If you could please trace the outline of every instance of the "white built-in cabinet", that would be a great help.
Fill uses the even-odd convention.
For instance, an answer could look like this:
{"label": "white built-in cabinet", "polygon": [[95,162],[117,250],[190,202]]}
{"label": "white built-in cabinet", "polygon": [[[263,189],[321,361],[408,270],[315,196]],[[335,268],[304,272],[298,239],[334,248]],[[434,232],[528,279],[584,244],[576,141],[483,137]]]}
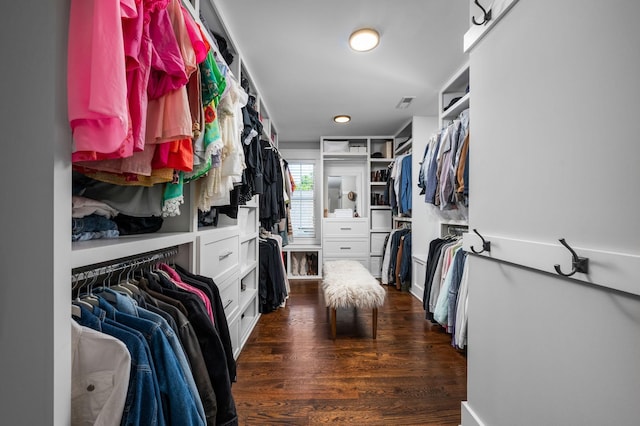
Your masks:
{"label": "white built-in cabinet", "polygon": [[393,136],[388,136],[368,137],[369,145],[368,153],[369,171],[369,240],[370,246],[369,251],[370,271],[375,278],[381,277],[382,262],[384,251],[384,244],[392,226],[391,215],[391,208],[385,196],[388,192],[387,179],[390,173],[390,167],[393,161]]}
{"label": "white built-in cabinet", "polygon": [[[380,277],[385,240],[389,234],[392,226],[391,208],[384,198],[384,194],[387,189],[386,181],[394,156],[394,136],[362,136],[360,137],[322,137],[320,142],[322,183],[322,208],[324,215],[322,222],[322,257],[323,261],[347,258],[361,262],[376,277]],[[337,200],[344,200],[352,190],[358,195],[355,201],[336,206]],[[351,210],[348,217],[340,217],[333,212],[335,207],[346,207]],[[338,198],[332,196],[340,184]],[[336,181],[342,177],[342,184]],[[345,183],[353,177],[354,181]]]}
{"label": "white built-in cabinet", "polygon": [[[413,119],[402,126],[395,135],[393,141],[394,151],[394,158],[404,155],[409,155],[413,153]],[[410,227],[412,222],[412,215],[395,211],[392,220],[392,227],[395,228],[407,226]],[[412,189],[414,180],[412,178]]]}
{"label": "white built-in cabinet", "polygon": [[[258,275],[257,261],[258,205],[256,200],[240,209],[237,220],[220,215],[218,228],[198,230],[194,182],[185,186],[185,202],[178,217],[166,219],[161,230],[153,234],[122,237],[116,240],[98,240],[71,244],[71,136],[66,114],[66,67],[69,0],[53,0],[16,4],[9,9],[2,26],[4,39],[20,33],[24,44],[8,44],[2,53],[7,63],[21,64],[20,69],[2,82],[3,99],[11,101],[11,107],[4,108],[4,137],[11,143],[5,144],[0,167],[6,190],[3,194],[2,232],[4,249],[2,255],[3,278],[0,293],[0,409],[3,424],[64,425],[70,423],[71,371],[71,281],[73,269],[170,248],[177,248],[176,263],[196,273],[213,277],[220,289],[232,339],[234,355],[238,355],[259,317],[257,301]],[[216,31],[228,35],[227,40],[236,54],[232,72],[250,77],[232,38],[218,19],[212,2],[202,1],[194,5],[187,3],[187,8],[197,17],[201,14]],[[277,133],[258,92],[254,87],[265,128],[264,135],[277,145]],[[38,31],[23,31],[27,27]]]}
{"label": "white built-in cabinet", "polygon": [[412,217],[421,219],[412,221],[412,268],[410,292],[417,298],[422,300],[424,295],[424,284],[428,245],[431,240],[449,234],[449,226],[460,227],[466,227],[468,223],[468,212],[465,207],[459,205],[457,210],[441,211],[438,206],[425,203],[417,183],[426,145],[431,137],[458,117],[460,113],[470,107],[469,63],[467,62],[453,73],[440,89],[438,98],[439,110],[437,117],[413,117],[411,123],[413,155],[412,163],[413,187],[414,191],[412,199]]}

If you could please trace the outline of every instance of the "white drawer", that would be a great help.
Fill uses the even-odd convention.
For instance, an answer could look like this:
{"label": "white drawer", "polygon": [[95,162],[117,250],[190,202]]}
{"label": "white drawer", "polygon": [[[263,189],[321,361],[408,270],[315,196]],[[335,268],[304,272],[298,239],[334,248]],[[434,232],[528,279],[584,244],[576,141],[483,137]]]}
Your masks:
{"label": "white drawer", "polygon": [[222,283],[216,283],[220,291],[220,297],[227,319],[231,318],[239,308],[240,302],[239,303],[240,295],[240,286],[238,274],[234,274]]}
{"label": "white drawer", "polygon": [[325,237],[340,237],[346,239],[353,237],[359,237],[366,236],[368,232],[368,222],[366,218],[358,218],[360,219],[329,220],[325,220],[323,233]]}
{"label": "white drawer", "polygon": [[368,255],[368,249],[369,249],[367,240],[346,241],[344,240],[325,240],[324,244],[323,251],[326,256],[361,256]]}
{"label": "white drawer", "polygon": [[239,238],[237,234],[220,239],[215,239],[209,240],[201,239],[199,262],[200,274],[211,277],[215,280],[222,276],[233,268],[237,268],[239,259]]}
{"label": "white drawer", "polygon": [[[369,257],[354,257],[348,259],[360,262],[368,271],[370,267],[370,261]],[[325,257],[323,261],[326,262],[336,260],[345,260],[345,258],[343,257]]]}

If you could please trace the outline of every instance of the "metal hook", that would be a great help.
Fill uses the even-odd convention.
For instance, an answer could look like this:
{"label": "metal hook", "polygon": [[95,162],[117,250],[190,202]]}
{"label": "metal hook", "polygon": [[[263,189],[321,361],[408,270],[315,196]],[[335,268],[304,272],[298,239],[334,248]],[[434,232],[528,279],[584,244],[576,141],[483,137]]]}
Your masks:
{"label": "metal hook", "polygon": [[481,22],[477,22],[475,18],[476,17],[472,17],[472,21],[474,25],[483,25],[490,21],[492,17],[492,12],[490,8],[488,11],[479,3],[479,0],[474,0],[474,2],[482,11],[484,16],[483,17],[483,21]]}
{"label": "metal hook", "polygon": [[554,265],[556,272],[560,275],[567,277],[569,277],[573,275],[577,272],[588,274],[588,267],[589,259],[584,257],[579,257],[575,251],[567,244],[564,238],[558,240],[564,246],[571,252],[572,256],[572,266],[573,270],[567,274],[562,272],[559,264]]}
{"label": "metal hook", "polygon": [[481,238],[482,242],[482,250],[478,251],[472,246],[470,247],[473,253],[478,254],[480,254],[486,251],[486,252],[490,252],[490,249],[491,245],[490,241],[486,241],[482,235],[476,230],[478,229],[473,229],[474,234],[475,233]]}

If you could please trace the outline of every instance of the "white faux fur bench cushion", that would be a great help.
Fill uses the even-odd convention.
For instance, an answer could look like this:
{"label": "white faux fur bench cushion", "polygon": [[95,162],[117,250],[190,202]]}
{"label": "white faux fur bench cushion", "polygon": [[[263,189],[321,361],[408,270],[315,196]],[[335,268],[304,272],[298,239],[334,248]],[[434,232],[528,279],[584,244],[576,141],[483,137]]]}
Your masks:
{"label": "white faux fur bench cushion", "polygon": [[334,308],[344,308],[348,307],[363,308],[377,308],[382,306],[384,302],[386,294],[384,289],[380,284],[361,263],[351,260],[326,261],[323,266],[323,281],[322,286],[324,293],[326,306]]}

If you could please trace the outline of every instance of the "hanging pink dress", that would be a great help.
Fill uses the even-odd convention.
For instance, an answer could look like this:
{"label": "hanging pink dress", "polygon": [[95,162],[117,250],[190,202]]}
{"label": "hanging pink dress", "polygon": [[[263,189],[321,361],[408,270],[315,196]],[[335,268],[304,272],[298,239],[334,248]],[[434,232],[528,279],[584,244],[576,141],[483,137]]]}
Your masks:
{"label": "hanging pink dress", "polygon": [[68,113],[73,135],[73,160],[91,159],[92,155],[85,156],[81,152],[112,153],[117,156],[123,148],[123,144],[132,143],[132,137],[127,100],[127,87],[122,23],[122,19],[135,19],[138,15],[135,0],[108,1],[96,0],[71,0],[68,45],[68,73],[67,77],[68,93]]}
{"label": "hanging pink dress", "polygon": [[[191,171],[193,167],[193,151],[192,147],[193,127],[188,97],[185,82],[183,86],[167,93],[161,97],[150,101],[147,119],[147,134],[146,143],[158,143],[152,165],[153,168],[171,167],[183,171]],[[170,23],[183,63],[183,70],[188,79],[197,68],[196,55],[183,14],[179,0],[170,0],[167,10],[170,19]]]}

